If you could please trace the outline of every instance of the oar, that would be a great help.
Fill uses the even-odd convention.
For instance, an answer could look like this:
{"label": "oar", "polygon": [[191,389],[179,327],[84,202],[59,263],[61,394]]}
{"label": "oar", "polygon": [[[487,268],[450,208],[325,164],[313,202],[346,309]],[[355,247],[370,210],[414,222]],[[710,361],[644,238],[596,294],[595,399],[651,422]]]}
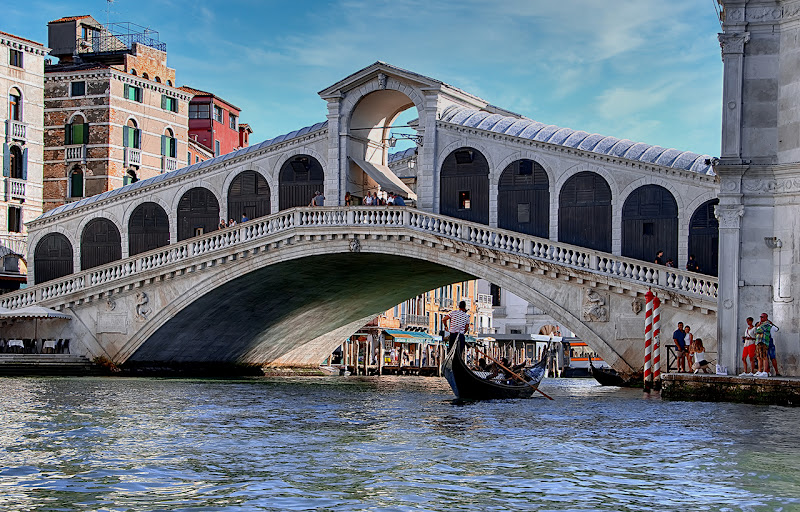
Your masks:
{"label": "oar", "polygon": [[[475,346],[475,350],[479,353],[488,358],[504,370],[508,372],[517,379],[523,383],[530,386],[531,384],[522,377],[512,370],[503,365],[503,364],[479,349]],[[545,393],[538,389],[538,387],[534,389],[550,400],[555,400]]]}

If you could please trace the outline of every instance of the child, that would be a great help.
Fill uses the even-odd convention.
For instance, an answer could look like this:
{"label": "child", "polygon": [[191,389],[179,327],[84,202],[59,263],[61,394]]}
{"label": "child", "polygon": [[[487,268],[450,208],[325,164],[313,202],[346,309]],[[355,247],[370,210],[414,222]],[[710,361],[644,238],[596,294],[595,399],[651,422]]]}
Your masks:
{"label": "child", "polygon": [[701,369],[705,373],[710,373],[710,370],[708,369],[710,362],[706,358],[702,341],[703,340],[699,338],[694,341],[694,362],[692,366],[694,373],[698,373]]}

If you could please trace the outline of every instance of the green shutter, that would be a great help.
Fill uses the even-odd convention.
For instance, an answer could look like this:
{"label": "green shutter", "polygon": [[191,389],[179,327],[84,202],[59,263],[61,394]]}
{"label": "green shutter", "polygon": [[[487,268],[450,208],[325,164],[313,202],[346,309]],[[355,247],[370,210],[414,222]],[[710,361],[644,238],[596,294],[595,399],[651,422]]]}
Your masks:
{"label": "green shutter", "polygon": [[65,136],[64,141],[65,145],[69,145],[72,144],[72,125],[70,124],[66,124],[65,127]]}
{"label": "green shutter", "polygon": [[161,139],[161,153],[163,156],[167,156],[167,136],[162,134]]}
{"label": "green shutter", "polygon": [[77,124],[70,126],[70,140],[69,144],[83,144],[83,125]]}
{"label": "green shutter", "polygon": [[127,148],[127,147],[131,147],[130,145],[131,139],[129,134],[129,130],[131,130],[131,127],[127,126],[123,126],[123,146]]}
{"label": "green shutter", "polygon": [[8,144],[4,142],[3,147],[3,177],[10,177],[10,148]]}
{"label": "green shutter", "polygon": [[27,180],[28,154],[28,148],[24,148],[22,154],[21,171],[21,177],[23,180]]}

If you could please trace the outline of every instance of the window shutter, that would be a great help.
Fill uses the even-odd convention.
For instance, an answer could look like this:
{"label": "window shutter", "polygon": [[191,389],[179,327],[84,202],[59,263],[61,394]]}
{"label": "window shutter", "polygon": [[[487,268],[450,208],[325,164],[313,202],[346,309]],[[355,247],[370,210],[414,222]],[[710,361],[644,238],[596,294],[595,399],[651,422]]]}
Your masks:
{"label": "window shutter", "polygon": [[66,124],[65,127],[65,137],[64,141],[65,145],[70,145],[72,142],[72,125],[70,124]]}
{"label": "window shutter", "polygon": [[125,99],[130,99],[130,85],[128,84],[124,84],[124,95]]}
{"label": "window shutter", "polygon": [[136,90],[136,101],[141,102],[143,101],[143,97],[142,99],[143,94],[143,90],[141,87],[137,87]]}
{"label": "window shutter", "polygon": [[176,158],[177,156],[177,139],[173,138],[169,138],[170,150],[170,157],[172,158]]}
{"label": "window shutter", "polygon": [[131,147],[130,144],[130,138],[129,131],[132,129],[128,126],[123,126],[123,146],[127,148],[127,147]]}
{"label": "window shutter", "polygon": [[165,110],[167,109],[167,96],[162,94],[161,103],[161,108]]}
{"label": "window shutter", "polygon": [[8,143],[3,143],[3,177],[10,177],[10,148]]}
{"label": "window shutter", "polygon": [[161,153],[164,157],[168,155],[167,150],[167,136],[162,134],[161,139]]}
{"label": "window shutter", "polygon": [[137,148],[141,149],[141,129],[134,129],[133,131],[134,147]]}
{"label": "window shutter", "polygon": [[28,155],[28,148],[24,148],[22,154],[21,171],[21,176],[23,180],[27,180]]}
{"label": "window shutter", "polygon": [[81,126],[83,126],[83,144],[88,144],[89,140],[89,123],[85,123]]}

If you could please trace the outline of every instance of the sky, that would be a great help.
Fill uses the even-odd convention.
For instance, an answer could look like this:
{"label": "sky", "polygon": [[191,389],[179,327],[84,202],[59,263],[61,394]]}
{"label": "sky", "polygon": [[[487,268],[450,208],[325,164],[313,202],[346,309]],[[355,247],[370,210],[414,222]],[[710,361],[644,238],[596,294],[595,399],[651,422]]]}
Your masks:
{"label": "sky", "polygon": [[326,103],[316,93],[377,60],[440,80],[482,98],[490,103],[544,123],[716,156],[720,151],[722,65],[717,37],[720,27],[713,0],[391,0],[280,1],[276,0],[117,0],[110,4],[101,0],[70,1],[32,0],[5,5],[0,30],[47,44],[47,22],[65,16],[91,14],[101,23],[128,21],[156,30],[167,45],[168,65],[176,69],[176,84],[209,91],[243,109],[240,120],[253,127],[252,144],[326,119]]}

